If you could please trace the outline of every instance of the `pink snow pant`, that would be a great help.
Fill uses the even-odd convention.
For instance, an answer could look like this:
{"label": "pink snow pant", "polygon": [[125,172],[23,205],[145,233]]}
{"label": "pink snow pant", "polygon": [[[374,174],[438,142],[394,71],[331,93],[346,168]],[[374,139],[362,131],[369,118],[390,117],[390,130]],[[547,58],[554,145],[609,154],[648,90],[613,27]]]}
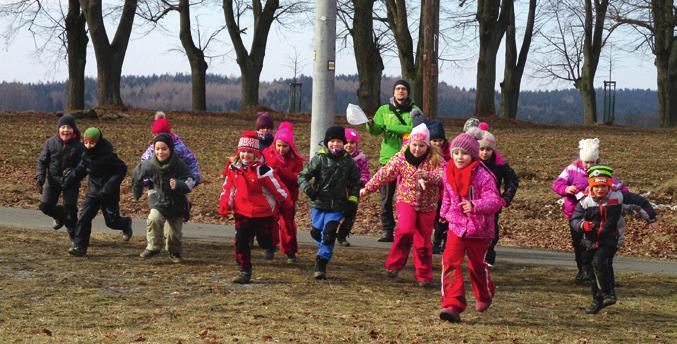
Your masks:
{"label": "pink snow pant", "polygon": [[491,240],[489,239],[468,239],[460,238],[450,229],[447,235],[447,241],[445,250],[442,259],[442,297],[441,308],[455,307],[461,312],[465,310],[467,301],[465,297],[464,282],[461,264],[463,263],[466,253],[468,257],[468,269],[475,299],[484,302],[490,302],[495,292],[495,286],[490,276],[489,270],[485,260],[486,253]]}
{"label": "pink snow pant", "polygon": [[397,221],[397,227],[395,231],[394,241],[391,248],[385,263],[386,270],[401,270],[406,264],[412,245],[414,249],[413,256],[416,274],[416,280],[420,282],[432,282],[432,248],[431,237],[433,229],[436,211],[426,212],[418,212],[410,204],[399,202],[396,205]]}

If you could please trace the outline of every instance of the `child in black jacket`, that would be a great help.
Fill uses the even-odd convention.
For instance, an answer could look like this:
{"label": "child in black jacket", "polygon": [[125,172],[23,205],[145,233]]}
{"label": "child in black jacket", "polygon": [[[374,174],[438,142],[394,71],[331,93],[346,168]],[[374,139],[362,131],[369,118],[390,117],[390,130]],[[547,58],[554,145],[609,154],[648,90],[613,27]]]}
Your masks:
{"label": "child in black jacket", "polygon": [[[519,179],[515,172],[504,159],[497,150],[497,141],[494,135],[488,131],[484,131],[483,138],[479,140],[480,146],[480,158],[485,165],[489,168],[496,177],[497,187],[503,201],[503,206],[508,207],[511,203],[517,191],[519,184]],[[486,256],[486,260],[490,267],[494,265],[496,256],[495,247],[499,239],[499,220],[500,210],[495,215],[495,235],[489,246]]]}
{"label": "child in black jacket", "polygon": [[587,196],[578,203],[570,220],[570,227],[583,233],[583,239],[580,244],[584,246],[583,264],[587,264],[592,274],[591,290],[593,299],[590,307],[585,310],[588,314],[595,314],[605,307],[615,304],[617,300],[614,288],[614,278],[611,263],[619,246],[623,243],[625,223],[622,216],[623,204],[634,204],[640,206],[644,211],[648,223],[656,230],[660,228],[656,222],[656,215],[654,210],[646,199],[636,194],[616,190],[612,185],[612,169],[607,165],[594,165],[588,169],[589,186],[586,192]]}
{"label": "child in black jacket", "polygon": [[[56,231],[65,224],[72,242],[74,235],[77,216],[77,200],[79,192],[79,183],[75,183],[64,189],[63,184],[63,177],[71,172],[76,167],[80,161],[84,148],[80,141],[80,133],[72,116],[64,115],[59,118],[57,125],[57,133],[45,141],[43,149],[39,156],[36,168],[36,183],[37,191],[41,194],[39,210],[54,219],[53,227]],[[63,193],[63,206],[57,205],[58,199]]]}
{"label": "child in black jacket", "polygon": [[123,241],[128,241],[132,235],[132,222],[130,217],[121,217],[119,204],[120,196],[120,185],[126,174],[128,166],[114,154],[112,144],[104,138],[100,129],[93,127],[85,131],[83,141],[86,148],[81,160],[74,172],[64,179],[64,188],[81,181],[85,176],[89,175],[87,194],[78,219],[72,248],[67,252],[74,256],[86,256],[91,233],[91,222],[101,208],[106,225],[110,228],[123,231]]}

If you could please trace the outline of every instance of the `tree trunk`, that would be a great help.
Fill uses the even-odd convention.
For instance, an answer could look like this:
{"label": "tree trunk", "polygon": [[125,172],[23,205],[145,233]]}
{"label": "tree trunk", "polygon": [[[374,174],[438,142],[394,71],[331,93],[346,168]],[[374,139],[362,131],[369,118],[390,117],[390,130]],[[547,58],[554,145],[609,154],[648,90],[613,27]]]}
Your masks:
{"label": "tree trunk", "polygon": [[509,17],[513,7],[513,0],[492,0],[479,0],[478,3],[476,19],[479,21],[479,33],[480,45],[479,57],[477,67],[477,87],[475,103],[475,114],[496,114],[495,103],[496,63],[496,56],[500,43],[508,25]]}
{"label": "tree trunk", "polygon": [[242,87],[240,109],[243,110],[258,106],[259,102],[258,93],[259,87],[260,75],[263,65],[268,35],[272,24],[275,19],[275,13],[279,6],[279,0],[270,0],[266,1],[265,7],[261,7],[261,0],[252,0],[252,10],[254,17],[254,29],[250,52],[245,48],[240,34],[241,30],[239,26],[239,14],[236,21],[236,14],[234,13],[233,0],[223,0],[223,8],[226,24],[236,55],[236,61],[240,67],[242,82]]}
{"label": "tree trunk", "polygon": [[[387,22],[394,34],[399,56],[402,77],[410,83],[411,88],[411,92],[410,96],[416,101],[422,100],[422,51],[423,39],[422,41],[423,27],[423,20],[419,21],[419,38],[415,52],[413,46],[413,40],[408,25],[408,18],[405,0],[386,0],[387,14]],[[421,12],[421,19],[423,16],[423,12]]]}
{"label": "tree trunk", "polygon": [[366,114],[374,114],[381,103],[380,96],[381,80],[384,67],[380,52],[375,40],[373,29],[373,18],[372,14],[373,10],[374,0],[353,0],[354,9],[353,26],[350,31],[353,41],[354,51],[357,68],[359,83],[357,94],[360,106]]}
{"label": "tree trunk", "polygon": [[[575,81],[575,86],[579,91],[583,99],[584,121],[584,125],[592,125],[597,122],[596,101],[594,83],[595,76],[603,43],[603,38],[602,38],[609,0],[594,0],[594,8],[591,0],[585,0],[584,36],[583,51],[584,58],[581,75],[579,79]],[[594,11],[594,24],[593,21],[593,9]]]}
{"label": "tree trunk", "polygon": [[240,109],[243,110],[258,106],[259,102],[258,94],[259,96],[260,75],[262,68],[261,66],[246,64],[240,67],[242,77],[241,82],[242,82],[241,89],[241,100]]}
{"label": "tree trunk", "polygon": [[673,127],[677,126],[677,43],[673,37],[673,40],[671,50],[669,66],[669,81],[670,87],[668,100],[665,106],[665,114],[667,119],[662,121],[662,127]]}
{"label": "tree trunk", "polygon": [[516,47],[515,21],[514,6],[512,9],[509,18],[509,24],[506,33],[506,41],[505,62],[504,79],[501,85],[501,117],[508,118],[516,118],[522,78],[533,34],[533,29],[535,20],[536,0],[530,0],[528,17],[523,40],[518,57]]}
{"label": "tree trunk", "polygon": [[576,88],[579,92],[582,98],[584,115],[584,125],[592,125],[597,122],[596,113],[596,92],[594,86],[594,75],[590,76],[584,69],[580,79],[576,80],[575,85]]}
{"label": "tree trunk", "polygon": [[208,67],[204,55],[204,51],[198,48],[194,43],[191,32],[190,13],[190,5],[189,0],[181,0],[179,4],[180,22],[180,40],[187,56],[191,67],[192,91],[192,111],[206,111],[206,71]]}
{"label": "tree trunk", "polygon": [[67,110],[80,110],[85,108],[85,76],[86,52],[88,41],[87,34],[85,28],[86,20],[80,8],[79,0],[69,0],[68,12],[65,21],[67,41],[68,73],[69,73],[68,86],[68,95],[66,107]]}
{"label": "tree trunk", "polygon": [[125,108],[120,93],[121,71],[132,28],[137,6],[137,0],[125,0],[116,32],[112,44],[108,38],[104,23],[101,0],[80,0],[82,10],[85,16],[94,48],[97,64],[98,90],[98,107]]}
{"label": "tree trunk", "polygon": [[674,127],[677,123],[677,109],[674,104],[677,104],[677,46],[674,35],[675,21],[673,14],[673,1],[669,0],[651,0],[651,6],[654,29],[655,63],[657,70],[657,92],[659,108],[659,121],[661,127]]}

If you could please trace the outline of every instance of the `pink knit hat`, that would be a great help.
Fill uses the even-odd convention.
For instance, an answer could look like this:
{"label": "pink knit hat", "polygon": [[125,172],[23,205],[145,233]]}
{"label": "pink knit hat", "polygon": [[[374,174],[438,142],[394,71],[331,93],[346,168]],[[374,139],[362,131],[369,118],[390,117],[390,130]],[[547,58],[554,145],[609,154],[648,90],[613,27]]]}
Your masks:
{"label": "pink knit hat", "polygon": [[411,133],[409,137],[409,142],[416,140],[417,141],[422,141],[427,144],[426,145],[430,146],[430,135],[429,131],[427,127],[424,123],[422,123],[417,126],[413,128]]}
{"label": "pink knit hat", "polygon": [[479,158],[480,145],[478,141],[483,136],[477,136],[482,134],[482,130],[478,130],[460,134],[454,138],[450,144],[450,152],[452,155],[455,150],[460,149],[468,153],[474,161]]}
{"label": "pink knit hat", "polygon": [[286,121],[279,123],[278,130],[274,137],[273,145],[278,139],[288,144],[295,155],[300,158],[304,159],[304,157],[299,154],[295,146],[295,143],[293,129],[293,123]]}
{"label": "pink knit hat", "polygon": [[345,131],[346,140],[355,142],[355,146],[359,146],[359,141],[360,139],[359,134],[357,130],[352,128],[346,128]]}

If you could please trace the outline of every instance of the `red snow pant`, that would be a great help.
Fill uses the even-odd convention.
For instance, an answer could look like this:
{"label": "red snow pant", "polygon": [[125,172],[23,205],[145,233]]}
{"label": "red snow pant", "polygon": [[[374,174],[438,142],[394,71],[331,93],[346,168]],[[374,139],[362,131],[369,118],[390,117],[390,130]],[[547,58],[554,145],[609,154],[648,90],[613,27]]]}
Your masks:
{"label": "red snow pant", "polygon": [[463,274],[461,266],[467,253],[468,258],[468,269],[475,299],[484,302],[490,302],[495,292],[495,286],[491,278],[485,258],[491,239],[468,239],[460,238],[450,229],[447,235],[447,241],[442,260],[442,297],[441,308],[455,307],[461,312],[465,310],[466,303]]}
{"label": "red snow pant", "polygon": [[281,208],[275,218],[275,228],[273,231],[273,247],[276,247],[279,243],[282,254],[289,255],[294,255],[298,252],[297,233],[297,226],[295,222],[295,215],[296,211],[295,206],[288,209],[284,207]]}
{"label": "red snow pant", "polygon": [[397,225],[395,232],[394,240],[385,263],[386,270],[401,270],[406,264],[413,243],[413,260],[416,272],[416,280],[420,282],[432,282],[432,248],[431,237],[433,229],[436,211],[426,212],[418,212],[410,204],[400,202],[396,203]]}

